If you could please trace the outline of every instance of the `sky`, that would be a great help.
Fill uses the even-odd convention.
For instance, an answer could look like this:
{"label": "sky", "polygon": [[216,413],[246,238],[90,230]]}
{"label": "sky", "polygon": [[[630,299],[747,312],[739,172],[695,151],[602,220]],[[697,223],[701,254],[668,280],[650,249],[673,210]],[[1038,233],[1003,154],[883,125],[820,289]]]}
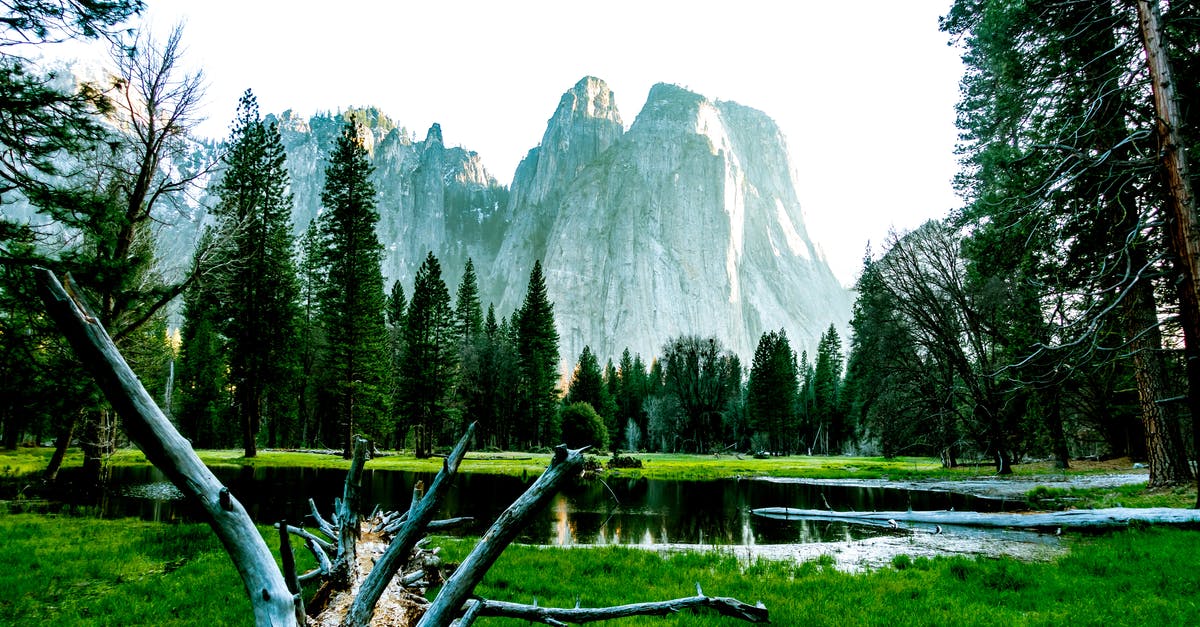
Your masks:
{"label": "sky", "polygon": [[520,159],[538,143],[561,95],[585,75],[597,76],[610,85],[627,128],[633,122],[653,83],[675,83],[713,99],[734,101],[761,110],[776,120],[787,139],[806,225],[841,283],[851,285],[859,272],[868,243],[878,256],[890,229],[909,230],[960,205],[950,185],[956,168],[954,110],[962,70],[958,52],[936,26],[952,0],[860,0],[854,3],[763,0],[609,0],[605,2],[510,0],[399,1],[150,0],[143,22],[162,39],[175,23],[184,23],[185,65],[204,70],[208,91],[200,135],[225,138],[241,92],[252,88],[264,113],[334,111],[354,106],[375,106],[422,139],[431,123],[441,123],[445,144],[476,150],[495,179],[507,185]]}

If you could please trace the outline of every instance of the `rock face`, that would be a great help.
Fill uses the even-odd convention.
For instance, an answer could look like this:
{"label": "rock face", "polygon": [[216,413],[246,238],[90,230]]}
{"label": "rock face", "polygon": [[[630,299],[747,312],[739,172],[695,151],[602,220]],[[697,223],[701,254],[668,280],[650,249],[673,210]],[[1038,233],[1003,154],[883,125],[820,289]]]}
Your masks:
{"label": "rock face", "polygon": [[[761,112],[734,103],[714,102],[673,85],[657,84],[628,133],[621,133],[612,95],[600,80],[587,78],[564,95],[541,143],[518,168],[513,184],[506,241],[492,273],[494,282],[505,283],[500,310],[511,311],[520,305],[531,260],[542,257],[549,296],[554,302],[564,366],[572,364],[586,343],[602,358],[615,357],[626,347],[647,357],[657,355],[668,338],[684,334],[715,335],[748,363],[760,335],[767,330],[785,328],[798,350],[815,348],[821,334],[831,323],[844,328],[849,318],[852,296],[838,283],[805,232],[784,140],[774,122]],[[579,105],[603,102],[605,107]]]}
{"label": "rock face", "polygon": [[359,121],[367,131],[365,141],[374,170],[370,178],[377,188],[378,234],[385,248],[382,270],[389,290],[393,281],[400,281],[409,298],[415,273],[430,250],[441,260],[445,279],[453,291],[470,256],[476,265],[491,266],[504,231],[503,209],[507,206],[508,192],[484,168],[478,154],[459,147],[445,148],[439,124],[433,124],[422,142],[375,109],[353,109],[343,114],[319,114],[306,120],[287,112],[271,120],[278,121],[285,148],[294,197],[293,223],[300,234],[321,210],[320,198],[329,151],[346,117]]}

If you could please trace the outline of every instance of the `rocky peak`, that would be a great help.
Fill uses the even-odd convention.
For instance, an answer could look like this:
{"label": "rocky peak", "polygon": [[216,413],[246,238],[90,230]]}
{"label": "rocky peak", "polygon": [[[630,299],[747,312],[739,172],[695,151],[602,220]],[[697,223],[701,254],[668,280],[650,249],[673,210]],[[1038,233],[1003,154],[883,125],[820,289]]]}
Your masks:
{"label": "rocky peak", "polygon": [[426,150],[433,145],[443,145],[442,131],[439,123],[433,123],[427,133],[425,141]]}
{"label": "rocky peak", "polygon": [[[549,120],[536,156],[537,162],[532,180],[528,182],[528,189],[515,192],[529,205],[540,205],[549,201],[552,191],[564,189],[584,167],[593,161],[623,135],[624,128],[613,94],[604,81],[590,76],[582,79],[563,95],[554,114]],[[514,187],[523,182],[514,181]]]}

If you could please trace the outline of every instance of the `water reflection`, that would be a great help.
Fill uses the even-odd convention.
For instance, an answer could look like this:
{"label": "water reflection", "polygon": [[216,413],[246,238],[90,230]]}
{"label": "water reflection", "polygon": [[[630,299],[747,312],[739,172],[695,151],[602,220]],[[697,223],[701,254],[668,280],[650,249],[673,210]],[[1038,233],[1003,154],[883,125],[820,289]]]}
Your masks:
{"label": "water reflection", "polygon": [[[579,481],[556,495],[541,516],[518,537],[520,542],[566,546],[576,544],[684,544],[749,546],[857,540],[889,532],[881,529],[832,521],[782,521],[752,516],[749,510],[764,507],[824,508],[826,502],[835,509],[859,511],[947,509],[997,511],[1010,505],[1004,502],[948,493],[874,487],[847,487],[749,480],[681,481],[616,478]],[[308,515],[310,497],[326,515],[336,497],[341,495],[345,472],[338,469],[219,467],[213,470],[257,522],[300,521]],[[152,520],[167,521],[196,518],[157,468],[114,468],[111,487],[91,503],[104,517],[136,516]],[[530,478],[465,473],[456,479],[440,513],[441,517],[474,516],[477,522],[460,532],[477,536],[530,485]],[[364,508],[370,510],[377,502],[384,510],[407,508],[416,481],[431,485],[433,474],[367,469],[364,479]],[[84,498],[67,490],[61,497],[67,502]]]}

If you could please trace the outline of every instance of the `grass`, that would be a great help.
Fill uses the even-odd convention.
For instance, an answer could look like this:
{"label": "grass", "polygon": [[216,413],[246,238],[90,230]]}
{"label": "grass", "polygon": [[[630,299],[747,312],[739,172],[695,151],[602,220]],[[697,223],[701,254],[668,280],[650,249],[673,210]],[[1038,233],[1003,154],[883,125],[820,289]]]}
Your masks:
{"label": "grass", "polygon": [[[706,480],[747,476],[830,478],[952,479],[994,475],[989,466],[967,466],[951,469],[942,468],[937,458],[907,457],[793,456],[758,459],[747,457],[655,453],[632,455],[644,462],[644,468],[610,471],[620,476],[637,478]],[[255,458],[245,458],[240,450],[198,450],[201,460],[210,465],[271,467],[348,468],[349,462],[335,455],[262,449]],[[496,453],[471,452],[463,463],[463,472],[517,475],[540,473],[549,463],[551,454],[510,452]],[[52,451],[49,447],[0,450],[0,477],[13,477],[37,473],[47,465]],[[367,464],[371,468],[426,472],[435,472],[443,465],[440,458],[418,459],[410,454],[395,454],[372,459]],[[1112,468],[1078,463],[1069,471],[1055,470],[1047,462],[1015,465],[1015,476],[1070,475],[1111,472]],[[149,463],[137,449],[120,449],[110,458],[109,463],[115,465],[145,465]],[[82,464],[82,455],[73,448],[64,463],[65,468]],[[607,456],[596,456],[597,461],[604,462]]]}
{"label": "grass", "polygon": [[[640,600],[660,600],[693,595],[698,581],[708,595],[732,596],[751,603],[761,600],[771,611],[771,623],[786,625],[1034,625],[1070,624],[1139,625],[1200,623],[1200,556],[1194,551],[1200,532],[1151,528],[1076,539],[1069,554],[1047,563],[1023,563],[1012,559],[922,558],[897,557],[892,567],[860,575],[833,571],[829,559],[803,563],[759,560],[747,563],[727,554],[673,554],[665,556],[631,549],[609,548],[589,550],[510,547],[476,592],[485,597],[544,606],[573,607],[578,597],[584,606],[601,606]],[[738,623],[707,614],[663,618],[663,625],[729,625]],[[467,541],[443,541],[447,559],[459,559],[469,548]],[[643,619],[608,623],[616,625],[645,624]],[[521,624],[515,621],[494,621],[487,624]]]}
{"label": "grass", "polygon": [[[1200,624],[1200,552],[1195,551],[1200,532],[1153,528],[1071,538],[1071,552],[1051,562],[1023,563],[1011,559],[897,558],[892,567],[854,576],[832,570],[829,559],[800,563],[762,560],[747,562],[727,553],[663,554],[623,548],[561,549],[515,546],[508,549],[477,591],[485,597],[546,606],[594,606],[691,596],[698,581],[708,594],[765,602],[775,625],[1015,625],[1096,624],[1115,625]],[[15,513],[0,517],[0,624],[109,625],[249,625],[254,623],[237,574],[207,526]],[[663,625],[730,625],[742,623],[704,613],[687,613],[654,622]],[[458,561],[471,548],[468,540],[437,538],[447,560]],[[645,618],[607,624],[628,625],[646,624]],[[486,619],[481,625],[525,624]],[[274,530],[262,529],[273,545]]]}
{"label": "grass", "polygon": [[1197,503],[1195,483],[1189,485],[1150,489],[1141,484],[1101,488],[1065,488],[1038,486],[1026,493],[1026,499],[1032,508],[1045,510],[1090,509],[1121,507],[1143,508],[1156,507],[1191,508]]}
{"label": "grass", "polygon": [[[656,479],[701,480],[761,476],[836,479],[887,479],[900,480],[929,479],[952,480],[995,476],[987,466],[963,466],[951,469],[942,468],[937,458],[907,457],[791,456],[756,459],[746,457],[679,454],[635,454],[644,463],[643,468],[606,471],[612,476]],[[1134,507],[1193,507],[1197,500],[1194,482],[1182,487],[1150,490],[1141,485],[1106,488],[1065,488],[1040,486],[1026,495],[1037,508],[1055,510],[1071,508]],[[256,458],[245,458],[240,450],[199,450],[199,456],[209,466],[296,467],[348,469],[349,462],[336,455],[275,450],[261,450]],[[527,476],[539,475],[549,463],[551,454],[509,452],[495,453],[471,452],[462,465],[462,472]],[[46,466],[53,451],[51,447],[0,450],[0,479],[34,476]],[[1070,470],[1055,469],[1049,461],[1015,465],[1014,478],[1077,476],[1131,469],[1129,462],[1073,462]],[[442,467],[441,458],[418,459],[410,454],[393,454],[369,460],[367,468],[434,473]],[[150,464],[137,449],[120,449],[108,461],[115,466],[142,466]],[[80,466],[83,458],[78,449],[70,449],[63,467]],[[597,456],[593,459],[603,465],[607,457]]]}

